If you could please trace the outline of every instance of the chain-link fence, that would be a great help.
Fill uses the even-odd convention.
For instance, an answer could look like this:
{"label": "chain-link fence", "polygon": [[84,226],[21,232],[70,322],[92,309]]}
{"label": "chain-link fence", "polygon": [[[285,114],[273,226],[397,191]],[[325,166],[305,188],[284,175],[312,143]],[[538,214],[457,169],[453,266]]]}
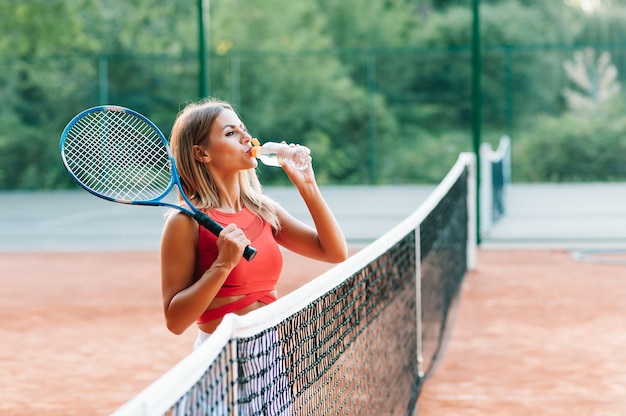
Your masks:
{"label": "chain-link fence", "polygon": [[[230,52],[223,55],[213,54],[207,58],[207,80],[210,94],[234,103],[249,128],[263,138],[290,138],[297,134],[298,140],[316,148],[323,182],[343,183],[436,182],[460,151],[471,150],[471,124],[472,110],[471,81],[472,67],[470,46],[455,48],[413,48],[278,52]],[[196,56],[173,56],[120,55],[116,56],[53,57],[26,60],[4,59],[0,66],[0,91],[5,109],[0,110],[0,188],[62,186],[67,180],[59,169],[54,147],[43,158],[30,156],[32,148],[57,142],[64,125],[75,114],[87,107],[108,103],[127,106],[148,116],[167,134],[176,114],[185,103],[199,98],[198,61]],[[483,140],[495,142],[502,134],[510,135],[515,146],[517,136],[536,124],[539,117],[559,115],[571,110],[573,103],[564,92],[568,88],[590,104],[587,113],[599,108],[603,101],[621,104],[624,91],[619,90],[607,98],[608,84],[618,88],[626,76],[626,48],[625,44],[567,46],[549,45],[484,47],[482,63],[482,112]],[[565,69],[565,62],[572,64],[573,72]]]}

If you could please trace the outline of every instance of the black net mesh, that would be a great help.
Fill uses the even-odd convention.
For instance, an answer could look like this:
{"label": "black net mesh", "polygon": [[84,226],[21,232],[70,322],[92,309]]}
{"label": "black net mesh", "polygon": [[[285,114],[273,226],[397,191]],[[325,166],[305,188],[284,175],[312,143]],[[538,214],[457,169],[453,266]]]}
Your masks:
{"label": "black net mesh", "polygon": [[421,227],[420,235],[421,267],[422,352],[424,359],[424,378],[428,377],[434,370],[442,355],[448,338],[451,334],[452,322],[455,316],[462,282],[467,268],[468,215],[467,198],[467,171],[452,188],[448,194],[427,217]]}
{"label": "black net mesh", "polygon": [[404,409],[417,373],[416,326],[415,255],[415,233],[409,233],[403,240],[348,279],[275,327],[253,337],[238,340],[239,382],[243,395],[238,400],[243,414],[256,415],[297,414],[308,415],[387,414],[395,412],[399,404],[404,402]]}

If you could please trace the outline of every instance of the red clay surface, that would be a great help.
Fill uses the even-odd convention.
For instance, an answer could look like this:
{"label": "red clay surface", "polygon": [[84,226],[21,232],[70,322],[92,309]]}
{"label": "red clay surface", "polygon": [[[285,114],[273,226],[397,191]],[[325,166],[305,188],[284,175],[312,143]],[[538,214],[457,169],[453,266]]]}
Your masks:
{"label": "red clay surface", "polygon": [[456,327],[442,364],[426,383],[418,402],[420,416],[447,415],[464,416],[505,415],[509,416],[546,415],[624,415],[626,411],[626,261],[620,265],[601,265],[576,262],[568,251],[483,251],[479,252],[478,270],[469,274],[465,282]]}
{"label": "red clay surface", "polygon": [[[570,253],[563,251],[479,251],[478,268],[467,276],[454,335],[442,364],[427,382],[418,403],[421,415],[558,415],[571,414],[612,415],[623,414],[626,404],[626,267],[580,263],[573,260]],[[166,331],[161,310],[158,253],[149,252],[109,253],[0,253],[0,415],[106,415],[112,412],[161,375],[191,351],[196,334],[193,327],[180,337]],[[285,274],[279,288],[282,296],[328,269],[329,265],[285,254]]]}
{"label": "red clay surface", "polygon": [[[165,327],[161,306],[159,256],[157,252],[115,252],[111,253],[0,253],[0,415],[109,415],[192,351],[193,343],[197,334],[195,328],[190,328],[181,336],[172,335]],[[285,274],[279,285],[279,295],[284,295],[332,266],[290,254],[285,254]]]}

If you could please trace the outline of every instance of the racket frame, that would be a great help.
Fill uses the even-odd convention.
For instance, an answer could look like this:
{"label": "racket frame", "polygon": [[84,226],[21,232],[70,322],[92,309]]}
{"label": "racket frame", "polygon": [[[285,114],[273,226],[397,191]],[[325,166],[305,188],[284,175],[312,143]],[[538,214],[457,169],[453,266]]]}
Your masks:
{"label": "racket frame", "polygon": [[[132,205],[157,206],[174,208],[188,215],[216,236],[223,230],[223,226],[195,207],[188,198],[183,189],[171,149],[167,140],[161,131],[150,119],[131,109],[115,105],[102,105],[87,109],[76,115],[65,127],[62,134],[60,144],[60,152],[63,164],[73,180],[85,190],[97,197],[113,202]],[[100,193],[91,188],[75,175],[66,157],[65,148],[66,140],[70,132],[77,122],[90,114],[98,112],[109,112],[111,111],[126,113],[139,119],[150,127],[157,134],[166,150],[169,159],[170,171],[170,183],[162,193],[151,199],[128,200],[116,198]],[[163,200],[172,190],[175,185],[178,190],[179,194],[190,209]],[[247,245],[242,256],[248,261],[252,260],[256,254],[256,249]]]}

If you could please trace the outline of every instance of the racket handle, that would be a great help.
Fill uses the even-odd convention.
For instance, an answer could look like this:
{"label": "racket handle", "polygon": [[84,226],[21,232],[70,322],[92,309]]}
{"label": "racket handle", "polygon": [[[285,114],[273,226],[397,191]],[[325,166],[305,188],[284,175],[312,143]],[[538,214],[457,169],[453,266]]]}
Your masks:
{"label": "racket handle", "polygon": [[[208,230],[215,235],[218,236],[223,229],[223,227],[218,223],[202,212],[198,211],[194,213],[193,217],[197,222]],[[257,250],[250,246],[247,246],[244,250],[243,256],[246,260],[250,261],[257,255]]]}
{"label": "racket handle", "polygon": [[246,260],[250,261],[256,256],[257,252],[258,251],[254,248],[250,246],[247,246],[244,250],[243,256]]}

